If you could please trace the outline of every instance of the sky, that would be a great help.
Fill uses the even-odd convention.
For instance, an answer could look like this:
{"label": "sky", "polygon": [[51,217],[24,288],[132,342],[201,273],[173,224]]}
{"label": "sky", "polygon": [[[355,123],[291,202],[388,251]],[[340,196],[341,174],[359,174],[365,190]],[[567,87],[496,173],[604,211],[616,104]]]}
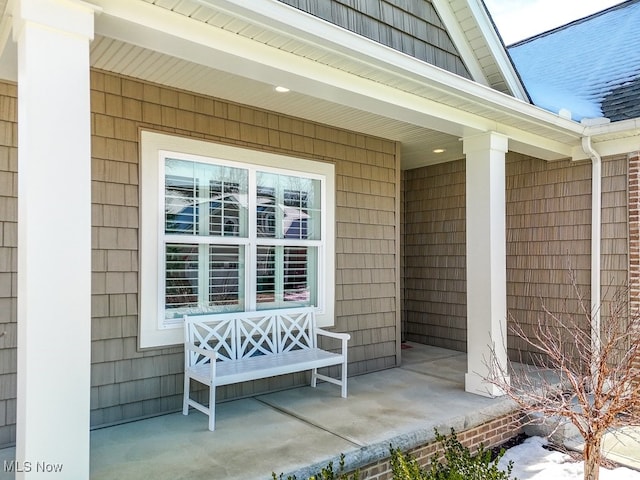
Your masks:
{"label": "sky", "polygon": [[509,45],[521,40],[565,24],[592,14],[623,2],[623,0],[484,0],[487,7],[496,24],[505,44]]}

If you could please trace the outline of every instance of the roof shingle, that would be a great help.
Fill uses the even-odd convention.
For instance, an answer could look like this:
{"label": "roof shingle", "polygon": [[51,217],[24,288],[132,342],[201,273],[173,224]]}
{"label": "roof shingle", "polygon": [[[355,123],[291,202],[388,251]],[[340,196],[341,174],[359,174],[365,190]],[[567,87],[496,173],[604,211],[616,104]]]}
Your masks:
{"label": "roof shingle", "polygon": [[514,44],[507,49],[535,105],[556,113],[561,109],[571,110],[573,119],[579,121],[584,118],[608,117],[613,121],[640,117],[640,27],[640,0],[629,0],[611,8]]}

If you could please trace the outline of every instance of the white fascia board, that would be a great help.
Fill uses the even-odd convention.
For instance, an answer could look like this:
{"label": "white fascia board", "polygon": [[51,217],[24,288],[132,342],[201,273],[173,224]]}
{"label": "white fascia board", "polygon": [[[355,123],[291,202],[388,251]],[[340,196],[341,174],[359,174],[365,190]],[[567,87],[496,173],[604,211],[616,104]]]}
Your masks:
{"label": "white fascia board", "polygon": [[515,139],[510,139],[509,146],[509,151],[519,153],[531,157],[551,162],[554,161],[564,160],[572,157],[574,150],[572,146],[563,144],[560,148],[554,149],[543,144],[539,144],[523,142]]}
{"label": "white fascia board", "polygon": [[521,82],[509,57],[505,47],[499,37],[485,9],[480,0],[467,0],[469,7],[475,18],[491,53],[495,60],[510,90],[515,97],[523,101],[529,102],[528,96]]}
{"label": "white fascia board", "polygon": [[[482,84],[455,74],[379,43],[285,4],[277,0],[263,0],[249,4],[245,0],[197,0],[200,4],[205,5],[238,17],[247,19],[273,31],[277,31],[287,37],[305,41],[333,52],[338,52],[355,61],[432,88],[436,90],[462,98],[472,98],[488,106],[516,108],[526,99],[525,105],[530,106],[525,95],[517,99]],[[488,19],[482,10],[487,22],[487,29],[492,33],[499,51],[503,53],[509,66],[511,65]]]}
{"label": "white fascia board", "polygon": [[509,137],[509,150],[549,161],[565,158],[570,158],[573,153],[573,145],[579,143],[580,137],[575,135],[574,141],[569,144],[548,139],[522,130],[505,127],[495,129],[495,131]]}
{"label": "white fascia board", "polygon": [[[236,34],[146,3],[127,0],[93,0],[104,9],[96,20],[96,33],[213,68],[274,85],[284,84],[301,93],[329,101],[343,104],[453,135],[462,136],[480,132],[510,130],[509,135],[517,141],[541,143],[546,139],[537,135],[533,141],[525,130],[499,126],[494,120],[363,78],[269,46]],[[236,0],[199,0],[203,5],[224,5],[230,14],[256,22],[255,16],[276,22],[277,26],[297,25],[292,31],[302,31],[306,40],[330,50],[340,44],[339,52],[348,52],[349,58],[434,89],[440,94],[474,102],[516,118],[524,119],[571,136],[582,131],[583,126],[469,80],[408,56],[353,33],[298,11],[275,0],[252,2],[251,9],[244,7],[244,2]],[[567,146],[557,142],[556,148],[564,155]]]}
{"label": "white fascia board", "polygon": [[128,0],[98,0],[104,2],[104,12],[96,21],[96,33],[213,68],[274,85],[285,84],[292,90],[329,101],[343,104],[454,135],[462,135],[468,130],[481,132],[494,127],[495,123],[447,105],[424,98],[306,59],[235,34],[142,2],[130,4]]}
{"label": "white fascia board", "polygon": [[474,80],[479,83],[484,85],[489,86],[489,82],[484,73],[476,55],[470,45],[467,37],[464,33],[452,9],[449,1],[445,0],[432,0],[433,5],[445,26],[453,42]]}
{"label": "white fascia board", "polygon": [[[632,119],[598,125],[589,126],[585,126],[582,135],[584,137],[591,137],[593,147],[601,157],[624,154],[640,150],[640,118]],[[580,145],[573,148],[572,159],[576,161],[589,158]],[[618,136],[616,138],[606,138],[612,135]]]}
{"label": "white fascia board", "polygon": [[468,0],[471,6],[475,3],[474,15],[482,28],[486,39],[494,39],[488,45],[502,68],[511,73],[504,78],[513,80],[516,84],[508,86],[516,92],[520,92],[521,98],[512,97],[487,86],[432,65],[285,4],[277,0],[264,0],[253,2],[248,7],[246,0],[197,0],[200,4],[210,6],[234,16],[247,19],[273,31],[277,30],[285,36],[309,42],[316,46],[323,47],[330,51],[342,53],[350,59],[424,86],[428,86],[436,91],[462,99],[471,100],[486,107],[538,123],[551,124],[555,128],[572,132],[581,132],[582,128],[579,123],[562,118],[555,114],[531,104],[516,74],[504,48],[483,7],[474,0]]}
{"label": "white fascia board", "polygon": [[[601,157],[626,154],[640,150],[640,133],[638,133],[634,136],[610,140],[598,141],[594,141],[592,145]],[[580,160],[584,160],[589,158],[581,147],[579,146],[573,148],[572,156],[572,160],[576,161]]]}
{"label": "white fascia board", "polygon": [[596,137],[601,135],[616,134],[638,135],[640,132],[640,118],[635,118],[633,119],[625,120],[597,125],[586,126],[584,132],[584,136],[589,136]]}

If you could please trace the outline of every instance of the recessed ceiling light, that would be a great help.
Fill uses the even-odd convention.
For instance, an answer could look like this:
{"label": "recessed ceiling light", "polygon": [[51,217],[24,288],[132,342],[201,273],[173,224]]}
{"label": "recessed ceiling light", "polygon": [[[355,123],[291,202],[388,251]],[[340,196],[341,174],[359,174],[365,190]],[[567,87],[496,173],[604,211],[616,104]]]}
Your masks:
{"label": "recessed ceiling light", "polygon": [[433,150],[433,153],[439,154],[440,153],[444,153],[446,150],[442,148],[437,148]]}
{"label": "recessed ceiling light", "polygon": [[282,93],[286,93],[290,91],[290,89],[283,86],[276,86],[275,89],[277,92]]}

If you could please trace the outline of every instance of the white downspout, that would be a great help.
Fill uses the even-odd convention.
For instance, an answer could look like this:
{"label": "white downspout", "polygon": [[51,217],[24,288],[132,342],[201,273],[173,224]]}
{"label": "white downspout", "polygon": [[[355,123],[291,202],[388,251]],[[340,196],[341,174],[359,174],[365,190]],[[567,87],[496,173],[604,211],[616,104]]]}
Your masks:
{"label": "white downspout", "polygon": [[592,362],[591,369],[595,381],[597,355],[599,354],[601,342],[600,343],[601,320],[600,312],[601,292],[601,270],[600,266],[601,252],[601,218],[602,196],[602,172],[601,157],[595,150],[591,144],[591,137],[587,136],[582,138],[582,147],[585,153],[591,158],[592,164],[592,199],[591,262],[591,333]]}

